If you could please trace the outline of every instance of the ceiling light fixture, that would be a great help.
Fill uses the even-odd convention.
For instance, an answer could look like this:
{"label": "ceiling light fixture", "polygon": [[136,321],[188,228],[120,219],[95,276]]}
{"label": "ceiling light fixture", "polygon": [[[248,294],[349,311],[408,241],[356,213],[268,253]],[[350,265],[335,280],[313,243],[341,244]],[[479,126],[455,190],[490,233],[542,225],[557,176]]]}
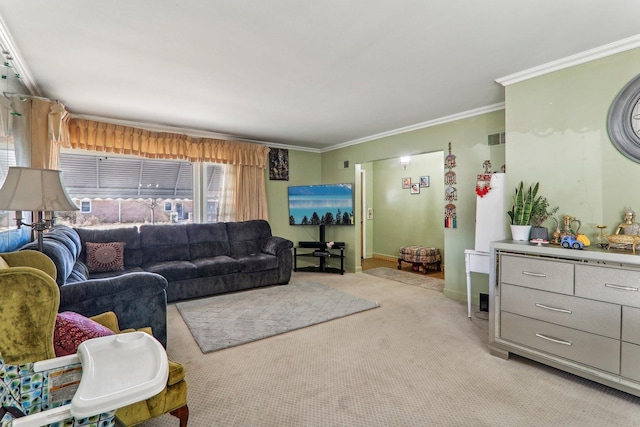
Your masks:
{"label": "ceiling light fixture", "polygon": [[400,157],[400,163],[403,167],[403,170],[406,170],[407,166],[409,165],[411,161],[411,157],[409,156],[402,156],[404,157]]}

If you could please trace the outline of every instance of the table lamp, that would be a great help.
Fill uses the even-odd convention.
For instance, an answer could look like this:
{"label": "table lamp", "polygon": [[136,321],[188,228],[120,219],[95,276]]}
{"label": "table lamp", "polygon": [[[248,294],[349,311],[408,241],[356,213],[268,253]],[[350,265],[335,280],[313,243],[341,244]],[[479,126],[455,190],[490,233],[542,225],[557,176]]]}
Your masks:
{"label": "table lamp", "polygon": [[[22,167],[10,167],[6,178],[0,190],[0,209],[16,211],[16,224],[19,229],[23,225],[29,226],[37,233],[38,247],[39,252],[43,250],[43,232],[54,224],[54,218],[44,219],[44,212],[65,211],[78,210],[78,208],[70,198],[62,182],[61,170],[41,169]],[[38,212],[38,218],[30,224],[22,222],[22,211],[29,211]]]}

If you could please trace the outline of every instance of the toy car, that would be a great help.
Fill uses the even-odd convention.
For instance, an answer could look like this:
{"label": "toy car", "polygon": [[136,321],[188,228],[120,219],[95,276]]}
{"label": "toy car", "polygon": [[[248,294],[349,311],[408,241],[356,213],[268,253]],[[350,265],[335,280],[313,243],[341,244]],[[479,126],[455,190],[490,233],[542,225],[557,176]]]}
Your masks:
{"label": "toy car", "polygon": [[579,249],[583,249],[584,247],[584,243],[579,240],[577,240],[575,236],[571,235],[567,235],[562,237],[561,242],[561,246],[564,248]]}

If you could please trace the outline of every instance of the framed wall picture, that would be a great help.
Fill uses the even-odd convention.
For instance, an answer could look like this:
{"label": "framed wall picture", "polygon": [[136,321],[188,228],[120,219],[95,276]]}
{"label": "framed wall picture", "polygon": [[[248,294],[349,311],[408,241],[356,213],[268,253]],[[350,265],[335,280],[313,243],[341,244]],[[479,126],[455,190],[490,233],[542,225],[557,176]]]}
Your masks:
{"label": "framed wall picture", "polygon": [[422,188],[429,187],[430,185],[430,181],[429,176],[421,176],[420,179],[420,187]]}
{"label": "framed wall picture", "polygon": [[413,194],[420,194],[420,184],[418,183],[412,183],[410,189],[410,193]]}
{"label": "framed wall picture", "polygon": [[407,189],[411,188],[411,178],[402,178],[402,187],[403,189]]}
{"label": "framed wall picture", "polygon": [[289,166],[288,149],[270,148],[269,155],[269,180],[289,180]]}

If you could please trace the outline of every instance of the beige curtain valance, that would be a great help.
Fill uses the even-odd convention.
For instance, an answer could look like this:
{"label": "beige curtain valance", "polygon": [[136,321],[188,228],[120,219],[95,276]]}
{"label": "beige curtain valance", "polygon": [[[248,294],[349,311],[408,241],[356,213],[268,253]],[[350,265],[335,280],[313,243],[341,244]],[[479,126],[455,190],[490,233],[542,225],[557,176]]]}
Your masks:
{"label": "beige curtain valance", "polygon": [[71,118],[68,122],[68,142],[62,144],[66,147],[71,148],[135,155],[148,158],[175,159],[218,163],[257,167],[263,169],[267,168],[269,147],[258,144],[210,138],[193,138],[187,135],[164,132],[155,132],[132,127],[83,119]]}

